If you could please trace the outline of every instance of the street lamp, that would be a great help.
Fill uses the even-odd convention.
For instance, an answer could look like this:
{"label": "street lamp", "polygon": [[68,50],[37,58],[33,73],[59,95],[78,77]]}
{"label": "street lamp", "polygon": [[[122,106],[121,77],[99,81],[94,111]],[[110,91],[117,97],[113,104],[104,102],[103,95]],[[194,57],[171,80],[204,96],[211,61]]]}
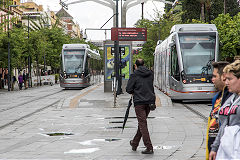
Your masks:
{"label": "street lamp", "polygon": [[11,59],[10,44],[10,31],[9,33],[10,27],[10,13],[11,7],[16,7],[19,5],[9,5],[8,14],[8,91],[10,91],[11,85]]}
{"label": "street lamp", "polygon": [[31,62],[30,51],[29,50],[30,50],[29,46],[30,48],[29,43],[30,36],[29,31],[29,21],[30,15],[28,14],[28,86],[29,88],[32,87],[31,78]]}
{"label": "street lamp", "polygon": [[[46,65],[45,52],[46,52],[44,47],[44,74],[45,76],[46,69]],[[52,25],[47,24],[43,24],[45,25],[43,26],[48,28],[48,27]]]}

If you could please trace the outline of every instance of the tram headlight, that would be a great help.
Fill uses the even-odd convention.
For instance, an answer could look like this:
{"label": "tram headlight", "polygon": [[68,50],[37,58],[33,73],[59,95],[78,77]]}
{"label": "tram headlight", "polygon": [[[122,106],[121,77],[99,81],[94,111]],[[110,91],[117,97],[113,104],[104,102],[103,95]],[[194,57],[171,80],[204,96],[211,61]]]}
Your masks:
{"label": "tram headlight", "polygon": [[83,80],[84,76],[84,72],[81,73],[81,77]]}
{"label": "tram headlight", "polygon": [[65,70],[63,75],[66,80],[67,77]]}

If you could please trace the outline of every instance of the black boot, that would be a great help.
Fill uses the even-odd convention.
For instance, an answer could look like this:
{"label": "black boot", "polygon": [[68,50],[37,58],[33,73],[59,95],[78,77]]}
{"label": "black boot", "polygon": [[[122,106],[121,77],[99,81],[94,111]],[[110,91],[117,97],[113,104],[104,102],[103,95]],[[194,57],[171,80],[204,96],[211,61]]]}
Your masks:
{"label": "black boot", "polygon": [[136,151],[137,147],[133,145],[133,141],[131,139],[130,144],[132,146],[132,150],[135,151]]}
{"label": "black boot", "polygon": [[153,149],[147,149],[149,148],[146,149],[140,153],[144,154],[153,154],[153,152],[154,154]]}

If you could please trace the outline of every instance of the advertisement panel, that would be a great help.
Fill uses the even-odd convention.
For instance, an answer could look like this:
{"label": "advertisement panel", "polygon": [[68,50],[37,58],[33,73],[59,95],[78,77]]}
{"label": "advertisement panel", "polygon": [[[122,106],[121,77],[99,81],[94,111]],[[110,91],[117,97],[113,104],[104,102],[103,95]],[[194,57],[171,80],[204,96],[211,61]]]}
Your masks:
{"label": "advertisement panel", "polygon": [[[114,74],[114,46],[112,45],[106,45],[105,48],[105,67],[105,80],[112,80],[112,79],[111,75]],[[130,75],[130,55],[131,57],[130,53],[131,53],[130,45],[120,45],[119,47],[119,51],[121,54],[121,59],[122,65],[121,70],[123,75],[124,73],[125,77],[124,78],[122,78],[128,80]]]}

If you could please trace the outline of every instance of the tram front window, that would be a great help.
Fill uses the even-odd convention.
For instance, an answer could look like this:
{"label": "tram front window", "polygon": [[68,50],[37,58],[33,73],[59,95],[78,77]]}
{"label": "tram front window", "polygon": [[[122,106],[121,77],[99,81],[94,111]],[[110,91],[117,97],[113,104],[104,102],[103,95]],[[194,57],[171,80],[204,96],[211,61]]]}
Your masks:
{"label": "tram front window", "polygon": [[73,51],[64,51],[64,68],[66,72],[66,73],[70,74],[77,73],[82,73],[83,69],[84,52],[84,50],[75,50]]}
{"label": "tram front window", "polygon": [[179,33],[180,46],[182,55],[183,64],[184,70],[187,75],[205,74],[206,75],[212,74],[211,62],[213,61],[215,56],[215,52],[216,34],[214,33]]}

